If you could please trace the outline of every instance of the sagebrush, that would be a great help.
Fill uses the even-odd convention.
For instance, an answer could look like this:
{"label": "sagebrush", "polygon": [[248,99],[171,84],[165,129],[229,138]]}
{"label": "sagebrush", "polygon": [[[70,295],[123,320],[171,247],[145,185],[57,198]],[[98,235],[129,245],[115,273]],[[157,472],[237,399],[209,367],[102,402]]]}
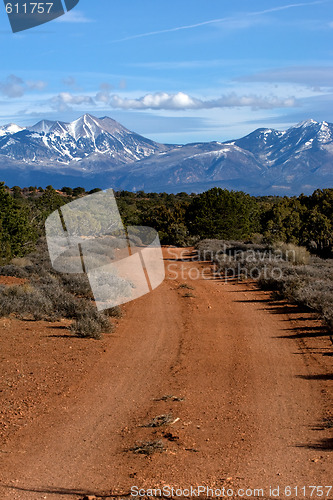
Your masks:
{"label": "sagebrush", "polygon": [[102,313],[97,311],[93,301],[93,297],[87,276],[83,274],[69,274],[59,273],[53,270],[49,258],[46,243],[43,238],[39,243],[37,250],[26,258],[13,260],[10,264],[0,267],[0,275],[20,278],[24,280],[24,284],[14,284],[10,286],[0,286],[0,316],[7,316],[12,315],[23,320],[41,320],[56,321],[62,318],[72,319],[71,331],[80,337],[101,338],[101,334],[112,331],[112,325],[109,317],[121,317],[121,310],[118,306]]}
{"label": "sagebrush", "polygon": [[278,243],[271,245],[247,243],[235,241],[215,240],[206,239],[198,243],[197,250],[199,259],[213,262],[215,275],[226,278],[243,279],[255,279],[261,288],[275,291],[276,296],[307,308],[319,314],[320,318],[324,320],[330,330],[333,331],[333,259],[325,260],[315,256],[311,256],[305,248],[290,244]]}

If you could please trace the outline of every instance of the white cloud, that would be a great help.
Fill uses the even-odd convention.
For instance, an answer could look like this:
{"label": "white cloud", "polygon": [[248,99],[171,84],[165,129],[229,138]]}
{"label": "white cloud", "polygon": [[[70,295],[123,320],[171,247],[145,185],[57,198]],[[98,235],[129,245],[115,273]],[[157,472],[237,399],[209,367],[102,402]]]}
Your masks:
{"label": "white cloud", "polygon": [[172,94],[167,92],[149,93],[141,97],[135,98],[123,97],[116,94],[111,95],[112,86],[108,84],[102,84],[99,91],[95,96],[77,95],[67,92],[63,92],[49,99],[52,108],[61,112],[70,110],[74,107],[84,105],[98,108],[105,106],[115,109],[130,110],[167,110],[172,111],[199,110],[219,108],[251,108],[252,110],[265,109],[287,108],[296,107],[297,103],[296,99],[292,97],[285,98],[272,95],[268,96],[259,96],[254,94],[248,95],[239,95],[232,93],[213,99],[202,99],[194,97],[182,92]]}
{"label": "white cloud", "polygon": [[0,82],[0,90],[5,97],[13,98],[22,97],[24,94],[24,82],[21,78],[16,76],[17,75],[9,75],[4,82]]}
{"label": "white cloud", "polygon": [[5,96],[9,98],[19,98],[23,96],[28,90],[35,91],[41,91],[45,89],[47,85],[47,82],[40,80],[32,80],[24,81],[21,77],[11,74],[4,81],[0,82],[0,92]]}
{"label": "white cloud", "polygon": [[81,95],[74,95],[68,92],[63,92],[53,97],[49,101],[52,108],[58,111],[62,112],[71,110],[72,106],[93,105],[95,104],[93,99],[89,96]]}
{"label": "white cloud", "polygon": [[30,80],[26,82],[27,87],[31,90],[35,90],[40,91],[44,90],[47,86],[47,82],[40,80],[32,81],[34,80]]}
{"label": "white cloud", "polygon": [[88,23],[93,22],[93,20],[86,17],[82,11],[76,10],[71,10],[64,15],[54,20],[57,22],[66,23]]}
{"label": "white cloud", "polygon": [[107,91],[99,91],[96,95],[96,101],[106,104],[108,104],[110,100],[111,97],[109,92]]}
{"label": "white cloud", "polygon": [[106,104],[110,101],[111,97],[111,91],[113,88],[113,86],[106,82],[104,82],[100,84],[100,90],[96,95],[96,101]]}
{"label": "white cloud", "polygon": [[186,94],[180,92],[176,94],[169,94],[165,92],[159,92],[161,93],[147,94],[141,98],[135,99],[123,98],[117,95],[112,96],[109,103],[113,108],[130,109],[191,109],[198,108],[200,104],[200,101],[192,98]]}
{"label": "white cloud", "polygon": [[215,99],[211,99],[205,100],[192,97],[182,92],[174,94],[169,94],[165,92],[159,92],[161,93],[149,94],[136,99],[124,98],[118,95],[112,95],[109,104],[112,108],[142,110],[146,109],[159,110],[211,109],[216,108],[249,107],[253,109],[267,109],[293,107],[297,105],[296,101],[294,97],[284,98],[279,98],[275,96],[262,97],[254,95],[240,96],[234,93]]}
{"label": "white cloud", "polygon": [[[213,98],[204,98],[199,94],[194,96],[184,92],[160,92],[143,94],[123,92],[115,93],[113,86],[107,82],[101,83],[98,91],[80,95],[75,78],[69,77],[62,82],[68,86],[72,87],[72,91],[65,91],[54,95],[43,92],[48,83],[42,80],[24,80],[20,77],[15,75],[9,75],[4,81],[0,82],[0,93],[11,100],[17,99],[21,101],[24,95],[35,105],[48,106],[53,110],[62,112],[84,107],[92,109],[116,109],[140,111],[148,110],[157,111],[161,110],[173,112],[177,111],[206,110],[229,108],[251,108],[252,110],[265,109],[291,108],[297,106],[302,96],[297,93],[298,99],[294,98],[295,92],[290,89],[282,91],[277,88],[255,88],[251,92],[251,84],[242,85],[238,85],[237,93],[230,87],[230,92],[225,89],[224,94],[216,98],[216,89],[202,90],[201,94],[215,95]],[[125,87],[126,81],[120,81],[118,87]],[[43,94],[42,102],[36,91]]]}

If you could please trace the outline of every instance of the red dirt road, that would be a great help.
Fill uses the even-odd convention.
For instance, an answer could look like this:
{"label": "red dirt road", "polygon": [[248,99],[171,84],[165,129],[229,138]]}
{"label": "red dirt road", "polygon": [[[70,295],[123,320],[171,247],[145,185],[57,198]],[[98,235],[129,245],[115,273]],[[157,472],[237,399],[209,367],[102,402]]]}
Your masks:
{"label": "red dirt road", "polygon": [[[237,498],[238,488],[263,489],[261,493],[244,498],[272,498],[268,488],[281,486],[278,498],[318,498],[307,489],[290,496],[283,495],[285,486],[332,485],[332,358],[332,344],[317,322],[309,315],[283,303],[273,303],[266,292],[259,291],[249,284],[220,281],[210,276],[209,266],[196,262],[179,260],[184,250],[166,249],[167,280],[151,293],[127,305],[114,334],[101,342],[58,337],[47,343],[45,329],[40,327],[31,339],[27,335],[24,342],[33,349],[35,362],[47,365],[45,385],[49,388],[36,401],[39,406],[31,410],[27,419],[23,418],[1,444],[0,499],[44,499],[69,500],[91,495],[103,498],[129,494],[132,486],[149,489],[167,485],[183,489],[203,484],[212,488],[225,488],[235,493],[224,498]],[[162,442],[164,450],[147,456],[129,450],[143,442]],[[153,417],[168,414],[170,422],[162,427],[147,427]],[[56,379],[52,386],[53,364],[61,381],[58,393]],[[5,331],[1,328],[1,343],[8,343],[10,328]],[[24,356],[24,348],[13,342],[10,349],[21,349],[17,355]],[[71,358],[63,354],[68,345],[72,349]],[[6,363],[3,357],[2,381],[6,376]],[[8,360],[14,356],[7,345]],[[194,289],[179,287],[184,283]],[[333,498],[333,489],[327,498]]]}

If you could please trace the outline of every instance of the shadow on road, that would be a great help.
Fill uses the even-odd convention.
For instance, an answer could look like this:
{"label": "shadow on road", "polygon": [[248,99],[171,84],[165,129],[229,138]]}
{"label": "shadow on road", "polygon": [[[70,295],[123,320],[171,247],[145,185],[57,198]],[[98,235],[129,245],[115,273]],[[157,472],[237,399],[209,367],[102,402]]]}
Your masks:
{"label": "shadow on road", "polygon": [[306,380],[333,380],[333,373],[328,373],[330,374],[324,374],[306,375],[299,375],[296,377]]}
{"label": "shadow on road", "polygon": [[320,440],[315,443],[311,443],[307,444],[297,445],[297,447],[312,449],[316,450],[327,451],[333,451],[333,438],[327,438],[329,439],[324,439]]}
{"label": "shadow on road", "polygon": [[52,495],[75,496],[79,499],[84,499],[90,496],[97,499],[108,499],[122,497],[127,497],[132,496],[130,492],[115,493],[109,492],[108,493],[102,492],[91,491],[82,489],[72,488],[51,487],[35,488],[30,488],[17,486],[7,485],[0,485],[5,488],[17,491],[35,493],[42,493]]}
{"label": "shadow on road", "polygon": [[302,327],[295,327],[291,329],[287,329],[284,331],[290,332],[292,333],[288,335],[288,334],[280,336],[279,338],[299,339],[303,338],[320,337],[329,336],[330,332],[323,326],[313,326],[309,327],[306,326]]}
{"label": "shadow on road", "polygon": [[[169,257],[167,256],[162,259],[167,262],[169,262],[167,261],[176,262],[198,262],[198,259],[197,252],[193,251],[191,252],[187,251],[182,253],[180,257]],[[202,261],[203,263],[206,261]]]}

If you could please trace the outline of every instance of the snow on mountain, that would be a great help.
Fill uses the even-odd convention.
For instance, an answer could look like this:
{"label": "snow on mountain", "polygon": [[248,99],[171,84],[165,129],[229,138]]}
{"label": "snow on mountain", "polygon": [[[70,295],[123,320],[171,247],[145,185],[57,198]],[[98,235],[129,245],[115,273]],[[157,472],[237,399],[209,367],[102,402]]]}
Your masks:
{"label": "snow on mountain", "polygon": [[175,191],[175,185],[178,190],[197,191],[217,185],[235,189],[240,189],[258,194],[264,193],[287,194],[310,192],[319,187],[333,187],[333,125],[326,122],[319,123],[314,120],[307,120],[285,131],[270,129],[259,129],[240,139],[223,143],[210,143],[208,152],[206,144],[196,145],[196,154],[191,150],[191,146],[185,145],[179,150],[172,150],[161,158],[152,157],[130,166],[126,174],[120,181],[120,186],[125,189],[132,188],[150,190],[155,190],[158,186],[164,190]]}
{"label": "snow on mountain", "polygon": [[14,134],[22,130],[24,130],[24,128],[12,123],[2,126],[0,126],[0,137],[3,136],[7,135]]}
{"label": "snow on mountain", "polygon": [[126,172],[120,179],[120,187],[127,190],[129,185],[148,191],[154,191],[158,183],[162,190],[170,190],[174,186],[182,186],[183,190],[192,185],[197,185],[203,182],[208,183],[222,182],[233,183],[238,179],[244,178],[244,176],[256,178],[265,172],[265,168],[261,166],[253,154],[234,145],[212,142],[214,143],[202,143],[186,145],[180,148],[173,149],[165,154],[151,157],[129,166]]}
{"label": "snow on mountain", "polygon": [[[311,120],[304,121],[284,131],[260,128],[240,139],[224,142],[199,143],[176,146],[159,144],[129,130],[109,117],[98,118],[87,114],[70,123],[58,121],[42,120],[31,127],[25,128],[12,124],[0,127],[0,172],[7,183],[16,184],[66,184],[120,188],[130,190],[143,189],[147,191],[200,191],[216,186],[238,189],[257,194],[292,194],[312,191],[319,187],[333,187],[333,124]],[[8,180],[18,176],[21,182]]]}
{"label": "snow on mountain", "polygon": [[48,133],[54,124],[55,122],[48,120],[42,120],[40,121],[34,125],[28,128],[28,130],[33,131],[39,133],[44,133],[44,134]]}
{"label": "snow on mountain", "polygon": [[166,146],[154,142],[130,131],[110,118],[104,117],[99,119],[87,114],[70,123],[55,121],[43,120],[32,126],[24,129],[18,126],[10,135],[3,126],[3,133],[0,139],[0,153],[10,158],[27,163],[43,164],[45,161],[67,165],[74,161],[78,162],[93,154],[104,155],[110,159],[115,164],[124,164],[147,157],[154,153],[168,149]]}

